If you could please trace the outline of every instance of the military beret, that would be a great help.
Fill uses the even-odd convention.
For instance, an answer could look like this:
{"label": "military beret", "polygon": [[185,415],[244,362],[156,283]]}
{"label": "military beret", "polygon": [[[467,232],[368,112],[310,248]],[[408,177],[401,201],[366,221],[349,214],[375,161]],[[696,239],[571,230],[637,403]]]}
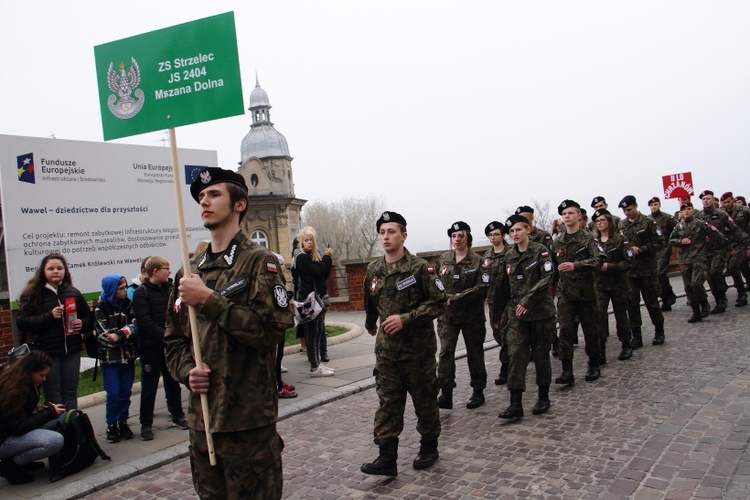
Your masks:
{"label": "military beret", "polygon": [[212,185],[219,183],[230,183],[238,186],[247,192],[248,190],[244,177],[236,172],[218,167],[210,167],[201,171],[191,185],[190,190],[192,197],[199,202],[199,195],[202,190]]}
{"label": "military beret", "polygon": [[693,206],[692,202],[688,201],[684,202],[683,202],[680,207],[680,210],[684,210],[686,208],[693,208]]}
{"label": "military beret", "polygon": [[590,206],[592,207],[590,208],[594,208],[597,203],[602,202],[606,202],[605,198],[601,196],[598,196],[593,198]]}
{"label": "military beret", "polygon": [[523,216],[518,214],[514,214],[509,217],[506,221],[506,226],[510,229],[514,224],[518,223],[522,223],[529,224],[529,222],[527,218]]}
{"label": "military beret", "polygon": [[735,197],[735,201],[740,201],[744,204],[742,205],[747,205],[747,203],[745,197],[739,195]]}
{"label": "military beret", "polygon": [[562,201],[560,205],[558,207],[558,215],[562,215],[563,210],[567,208],[571,208],[571,207],[580,209],[580,204],[572,200],[567,199],[567,200]]}
{"label": "military beret", "polygon": [[636,203],[636,198],[632,195],[627,195],[619,202],[618,207],[623,209],[629,206],[637,204]]}
{"label": "military beret", "polygon": [[592,215],[592,219],[595,223],[597,219],[599,216],[609,215],[611,216],[611,214],[608,210],[604,209],[599,209],[601,210],[596,210]]}
{"label": "military beret", "polygon": [[734,196],[732,192],[726,192],[721,196],[720,201],[723,201],[729,198],[735,199],[734,198]]}
{"label": "military beret", "polygon": [[650,205],[654,203],[660,203],[660,198],[656,196],[655,196],[648,200],[648,205]]}
{"label": "military beret", "polygon": [[456,221],[458,222],[453,223],[449,229],[448,228],[447,233],[449,237],[455,232],[462,230],[464,230],[471,233],[471,229],[469,225],[465,222],[461,221]]}
{"label": "military beret", "polygon": [[517,215],[521,213],[529,213],[534,214],[534,210],[532,207],[528,206],[520,206],[516,209],[515,214]]}
{"label": "military beret", "polygon": [[699,196],[699,199],[703,199],[706,195],[714,196],[714,195],[713,191],[709,190],[705,190],[701,192]]}
{"label": "military beret", "polygon": [[377,221],[376,228],[379,233],[380,227],[383,223],[396,223],[406,227],[407,224],[405,218],[400,214],[395,212],[389,211],[385,211]]}
{"label": "military beret", "polygon": [[507,229],[505,225],[498,221],[492,221],[486,226],[484,231],[486,236],[492,231],[498,229],[496,230],[500,230],[503,234],[507,234]]}
{"label": "military beret", "polygon": [[580,210],[581,214],[585,217],[587,217],[587,210],[584,208],[580,208]]}

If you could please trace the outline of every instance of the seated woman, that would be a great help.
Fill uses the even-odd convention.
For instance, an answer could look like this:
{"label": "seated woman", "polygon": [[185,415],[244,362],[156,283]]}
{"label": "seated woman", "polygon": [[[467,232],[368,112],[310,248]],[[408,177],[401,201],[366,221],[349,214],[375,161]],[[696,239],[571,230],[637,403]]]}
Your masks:
{"label": "seated woman", "polygon": [[10,484],[24,484],[35,480],[27,471],[43,468],[43,463],[34,461],[54,455],[62,449],[64,442],[62,434],[53,430],[57,424],[57,420],[65,411],[64,405],[52,403],[43,408],[38,409],[40,387],[49,373],[53,362],[49,355],[41,351],[32,351],[0,372],[0,474],[7,479]]}

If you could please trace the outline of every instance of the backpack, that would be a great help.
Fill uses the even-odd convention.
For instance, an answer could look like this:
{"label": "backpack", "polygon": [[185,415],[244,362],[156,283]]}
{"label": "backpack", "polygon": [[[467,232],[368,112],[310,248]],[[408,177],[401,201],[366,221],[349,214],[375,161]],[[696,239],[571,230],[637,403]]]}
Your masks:
{"label": "backpack", "polygon": [[59,431],[64,436],[64,445],[60,452],[49,457],[49,465],[52,472],[49,482],[55,482],[69,475],[85,469],[91,465],[98,457],[108,461],[112,459],[102,450],[97,441],[89,417],[82,411],[75,409],[67,411],[64,423]]}

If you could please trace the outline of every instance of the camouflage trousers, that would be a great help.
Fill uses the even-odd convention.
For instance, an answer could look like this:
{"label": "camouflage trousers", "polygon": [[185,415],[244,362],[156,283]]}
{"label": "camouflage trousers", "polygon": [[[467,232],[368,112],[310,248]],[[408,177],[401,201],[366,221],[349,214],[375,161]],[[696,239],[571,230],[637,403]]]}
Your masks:
{"label": "camouflage trousers", "polygon": [[552,370],[551,371],[550,349],[552,340],[555,335],[555,317],[536,321],[520,321],[516,318],[510,319],[507,337],[510,360],[508,378],[508,390],[519,389],[525,391],[527,367],[530,360],[534,361],[536,372],[536,382],[538,386],[549,386],[551,382]]}
{"label": "camouflage trousers", "polygon": [[708,270],[708,276],[707,277],[710,289],[715,298],[725,294],[728,288],[725,279],[723,275],[726,263],[727,255],[723,251],[709,256],[707,260]]}
{"label": "camouflage trousers", "polygon": [[630,293],[627,283],[623,282],[621,287],[610,290],[603,290],[597,287],[597,302],[599,310],[599,316],[601,323],[601,330],[602,340],[606,341],[609,329],[608,307],[611,300],[616,322],[616,327],[618,339],[623,343],[632,341],[632,334],[628,318],[628,310],[630,297]]}
{"label": "camouflage trousers", "polygon": [[689,302],[692,306],[696,306],[706,301],[707,297],[704,285],[707,278],[707,268],[706,263],[698,262],[696,263],[681,264],[681,273],[686,294]]}
{"label": "camouflage trousers", "polygon": [[559,355],[559,360],[573,359],[573,344],[577,336],[578,320],[580,320],[584,335],[586,355],[590,358],[600,359],[600,328],[599,311],[596,301],[583,301],[573,300],[562,294],[558,294],[557,311],[560,328],[559,341],[560,346]]}
{"label": "camouflage trousers", "polygon": [[738,248],[729,257],[726,270],[726,273],[733,278],[733,286],[737,288],[744,287],[742,274],[743,268],[743,264],[747,262],[747,255],[744,248]]}
{"label": "camouflage trousers", "polygon": [[281,499],[283,490],[283,474],[281,456],[284,444],[274,424],[256,429],[226,433],[213,433],[213,439],[217,462],[216,466],[210,466],[205,432],[190,429],[190,461],[195,491],[201,499]]}
{"label": "camouflage trousers", "polygon": [[663,330],[664,318],[659,303],[659,295],[657,289],[657,282],[655,274],[647,276],[628,276],[628,282],[631,294],[628,312],[629,322],[631,328],[642,328],[642,321],[640,309],[640,298],[642,296],[651,321],[656,329]]}
{"label": "camouflage trousers", "polygon": [[[502,314],[498,323],[500,327],[496,328],[491,325],[493,337],[500,347],[499,356],[499,361],[504,364],[509,363],[509,354],[507,337],[508,331],[508,325],[509,319],[508,308],[506,307]],[[492,308],[491,303],[490,305],[490,311]]]}
{"label": "camouflage trousers", "polygon": [[484,359],[484,344],[486,333],[485,321],[470,322],[459,324],[449,321],[438,319],[438,335],[441,343],[438,366],[438,383],[440,388],[456,388],[455,377],[455,352],[459,333],[463,333],[464,340],[467,351],[467,359],[471,381],[470,386],[476,390],[485,390],[487,381],[487,374]]}
{"label": "camouflage trousers", "polygon": [[430,439],[436,438],[440,435],[441,427],[438,404],[437,403],[438,389],[435,358],[434,354],[421,359],[392,361],[377,356],[374,371],[376,383],[376,391],[379,398],[379,406],[375,414],[374,425],[374,440],[376,444],[381,445],[391,438],[397,438],[403,431],[407,392],[411,396],[417,418],[417,430],[422,437]]}
{"label": "camouflage trousers", "polygon": [[659,288],[659,295],[664,303],[674,296],[670,281],[668,276],[670,260],[672,255],[672,247],[669,247],[661,251],[661,252],[657,257],[657,280]]}

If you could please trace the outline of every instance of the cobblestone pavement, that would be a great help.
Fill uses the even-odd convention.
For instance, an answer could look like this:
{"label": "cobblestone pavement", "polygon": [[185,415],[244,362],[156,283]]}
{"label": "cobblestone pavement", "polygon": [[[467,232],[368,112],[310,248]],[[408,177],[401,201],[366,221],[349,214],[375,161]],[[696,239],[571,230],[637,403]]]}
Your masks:
{"label": "cobblestone pavement", "polygon": [[[367,476],[359,471],[360,464],[376,457],[378,448],[372,444],[372,418],[378,402],[373,389],[322,406],[278,423],[284,442],[285,498],[548,498],[617,499],[750,498],[750,346],[747,341],[750,308],[731,308],[727,313],[707,318],[702,324],[689,325],[686,320],[690,312],[681,298],[674,311],[666,314],[666,344],[657,348],[649,344],[627,361],[616,361],[619,346],[615,337],[609,337],[607,352],[609,361],[599,382],[584,383],[585,359],[582,347],[575,350],[575,387],[552,386],[552,410],[545,416],[532,416],[530,410],[535,401],[534,370],[530,364],[528,387],[524,402],[526,417],[516,422],[501,421],[496,415],[509,404],[506,388],[489,385],[486,405],[471,411],[463,406],[470,393],[465,359],[457,361],[456,409],[442,412],[441,460],[429,470],[417,471],[410,467],[419,447],[412,407],[407,407],[407,419],[399,450],[399,475],[396,479]],[[88,498],[169,499],[195,498],[187,459],[182,459],[93,494]],[[486,352],[490,383],[498,371],[497,348]],[[553,377],[560,373],[560,363],[553,359]],[[651,329],[644,314],[644,341]]]}

